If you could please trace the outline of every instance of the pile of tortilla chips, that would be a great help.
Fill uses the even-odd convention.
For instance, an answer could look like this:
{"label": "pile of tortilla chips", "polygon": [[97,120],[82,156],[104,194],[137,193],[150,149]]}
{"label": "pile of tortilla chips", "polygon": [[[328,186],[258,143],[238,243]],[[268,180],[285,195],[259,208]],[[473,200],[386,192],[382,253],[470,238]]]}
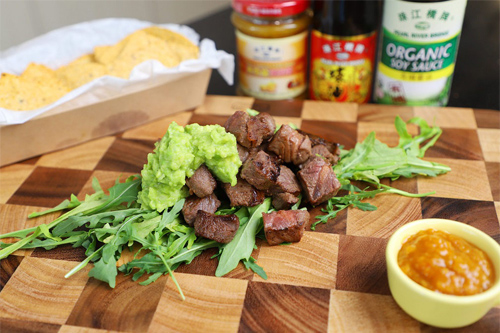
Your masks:
{"label": "pile of tortilla chips", "polygon": [[85,55],[62,67],[54,70],[42,65],[31,63],[20,76],[3,73],[0,78],[0,108],[19,111],[36,109],[54,102],[72,90],[97,78],[105,75],[109,75],[127,79],[135,66],[147,60],[156,59],[168,67],[174,67],[185,60],[198,58],[199,54],[198,47],[182,35],[159,27],[150,27],[134,32],[115,45],[94,47],[94,54]]}

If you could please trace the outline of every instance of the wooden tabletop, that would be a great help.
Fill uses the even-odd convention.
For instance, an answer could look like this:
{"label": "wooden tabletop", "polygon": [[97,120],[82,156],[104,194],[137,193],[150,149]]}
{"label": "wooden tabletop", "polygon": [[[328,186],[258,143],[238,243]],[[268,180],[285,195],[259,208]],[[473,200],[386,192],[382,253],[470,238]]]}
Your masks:
{"label": "wooden tabletop", "polygon": [[[252,255],[268,274],[267,281],[240,266],[223,278],[214,277],[217,260],[211,258],[216,250],[207,250],[190,264],[179,267],[175,275],[187,299],[182,301],[172,280],[165,275],[146,287],[119,273],[115,289],[88,276],[89,266],[66,280],[64,275],[86,257],[80,248],[62,247],[51,250],[22,250],[0,261],[0,332],[30,331],[35,332],[87,332],[242,331],[304,331],[334,332],[381,331],[430,332],[438,330],[420,323],[403,312],[394,301],[388,287],[384,252],[388,237],[399,227],[410,221],[431,217],[452,219],[477,227],[500,242],[500,115],[499,111],[459,108],[395,107],[376,105],[338,104],[311,101],[267,102],[246,97],[208,96],[203,105],[193,110],[182,112],[116,135],[102,138],[1,168],[0,173],[0,234],[48,222],[57,215],[28,220],[27,215],[56,205],[74,193],[81,199],[92,190],[91,181],[94,176],[108,189],[117,179],[140,172],[148,154],[173,120],[182,125],[195,122],[202,124],[222,124],[233,111],[250,108],[271,113],[279,123],[294,123],[306,131],[340,143],[348,150],[374,130],[378,139],[391,145],[397,144],[398,137],[393,124],[396,114],[407,120],[417,115],[441,127],[444,132],[435,146],[428,150],[425,159],[449,165],[452,171],[436,178],[415,178],[395,181],[390,185],[415,193],[437,192],[426,198],[410,198],[393,195],[380,195],[369,201],[379,209],[368,212],[350,209],[312,231],[308,227],[301,242],[285,246],[270,246],[260,240]],[[495,307],[480,321],[459,331],[482,332],[498,332],[500,328],[500,307]],[[312,218],[321,213],[320,206],[310,210]]]}

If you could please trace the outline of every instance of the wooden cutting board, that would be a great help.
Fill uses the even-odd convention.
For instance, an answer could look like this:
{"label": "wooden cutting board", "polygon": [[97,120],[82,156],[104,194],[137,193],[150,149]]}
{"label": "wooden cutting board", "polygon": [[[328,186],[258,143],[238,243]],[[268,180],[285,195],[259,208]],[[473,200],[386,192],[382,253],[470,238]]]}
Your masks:
{"label": "wooden cutting board", "polygon": [[[189,265],[179,267],[175,273],[187,299],[182,302],[172,281],[166,275],[148,286],[141,286],[119,273],[115,290],[87,275],[89,267],[66,280],[63,276],[85,257],[81,249],[63,247],[52,250],[22,250],[0,262],[0,332],[87,332],[242,331],[303,331],[336,332],[381,331],[429,332],[436,330],[413,319],[401,310],[390,295],[387,279],[384,252],[388,237],[399,227],[410,221],[431,217],[452,219],[473,225],[500,241],[500,115],[499,111],[452,108],[398,107],[374,105],[339,104],[312,101],[268,102],[245,97],[208,96],[203,105],[194,110],[176,114],[125,132],[0,168],[0,234],[48,222],[55,215],[27,221],[27,214],[54,206],[74,193],[81,198],[91,192],[91,179],[96,176],[104,188],[109,188],[119,176],[123,177],[140,172],[148,154],[173,120],[182,125],[195,122],[202,124],[223,124],[228,115],[250,107],[271,113],[279,123],[293,123],[308,131],[351,148],[374,129],[379,139],[393,146],[398,138],[393,123],[398,114],[405,120],[419,116],[442,127],[443,134],[435,146],[427,152],[426,159],[450,165],[452,172],[432,179],[420,178],[394,181],[392,186],[416,193],[436,191],[435,195],[424,198],[408,198],[395,195],[382,195],[371,200],[379,209],[372,212],[350,209],[312,231],[308,228],[301,242],[286,246],[270,246],[261,241],[252,255],[269,275],[266,281],[240,266],[222,279],[214,277],[217,261],[210,259],[215,250],[205,252]],[[473,332],[498,332],[500,328],[500,307],[495,307],[478,323],[461,330]],[[320,208],[314,208],[310,216],[321,214]]]}

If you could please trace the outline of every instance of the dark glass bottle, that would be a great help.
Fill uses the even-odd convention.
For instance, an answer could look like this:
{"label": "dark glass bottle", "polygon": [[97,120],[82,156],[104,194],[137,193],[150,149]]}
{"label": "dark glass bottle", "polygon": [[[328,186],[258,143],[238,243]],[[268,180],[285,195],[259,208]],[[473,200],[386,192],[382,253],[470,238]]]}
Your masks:
{"label": "dark glass bottle", "polygon": [[374,99],[377,103],[419,106],[446,106],[449,97],[461,30],[466,7],[466,0],[428,1],[416,1],[386,0],[384,7],[379,60],[378,60]]}
{"label": "dark glass bottle", "polygon": [[381,2],[376,0],[361,1],[357,0],[346,0],[322,1],[316,0],[313,4],[314,15],[313,20],[313,29],[311,35],[310,86],[310,98],[314,99],[331,101],[364,103],[370,100],[373,73],[377,41],[377,30],[379,23],[379,14],[381,10]]}

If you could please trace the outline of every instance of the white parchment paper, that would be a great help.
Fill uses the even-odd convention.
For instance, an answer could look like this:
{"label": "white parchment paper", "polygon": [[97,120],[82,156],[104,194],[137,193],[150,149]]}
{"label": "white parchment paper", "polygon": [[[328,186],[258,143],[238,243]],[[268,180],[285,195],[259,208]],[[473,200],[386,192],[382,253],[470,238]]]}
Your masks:
{"label": "white parchment paper", "polygon": [[94,46],[107,45],[113,45],[134,31],[153,25],[161,26],[182,34],[200,47],[200,59],[185,61],[175,68],[167,68],[157,60],[150,60],[137,65],[131,72],[129,79],[125,79],[109,76],[100,77],[70,92],[54,103],[38,109],[29,111],[14,111],[0,108],[0,125],[21,124],[41,114],[57,107],[62,111],[92,104],[143,90],[173,81],[208,68],[217,69],[228,84],[233,85],[234,66],[234,56],[223,51],[217,50],[214,41],[205,38],[199,43],[199,35],[192,29],[186,26],[171,24],[159,24],[131,19],[120,19],[111,18],[81,23],[58,29],[0,53],[0,73],[7,73],[20,75],[31,62],[39,63],[51,68],[56,69],[71,62],[82,55],[93,53]]}

